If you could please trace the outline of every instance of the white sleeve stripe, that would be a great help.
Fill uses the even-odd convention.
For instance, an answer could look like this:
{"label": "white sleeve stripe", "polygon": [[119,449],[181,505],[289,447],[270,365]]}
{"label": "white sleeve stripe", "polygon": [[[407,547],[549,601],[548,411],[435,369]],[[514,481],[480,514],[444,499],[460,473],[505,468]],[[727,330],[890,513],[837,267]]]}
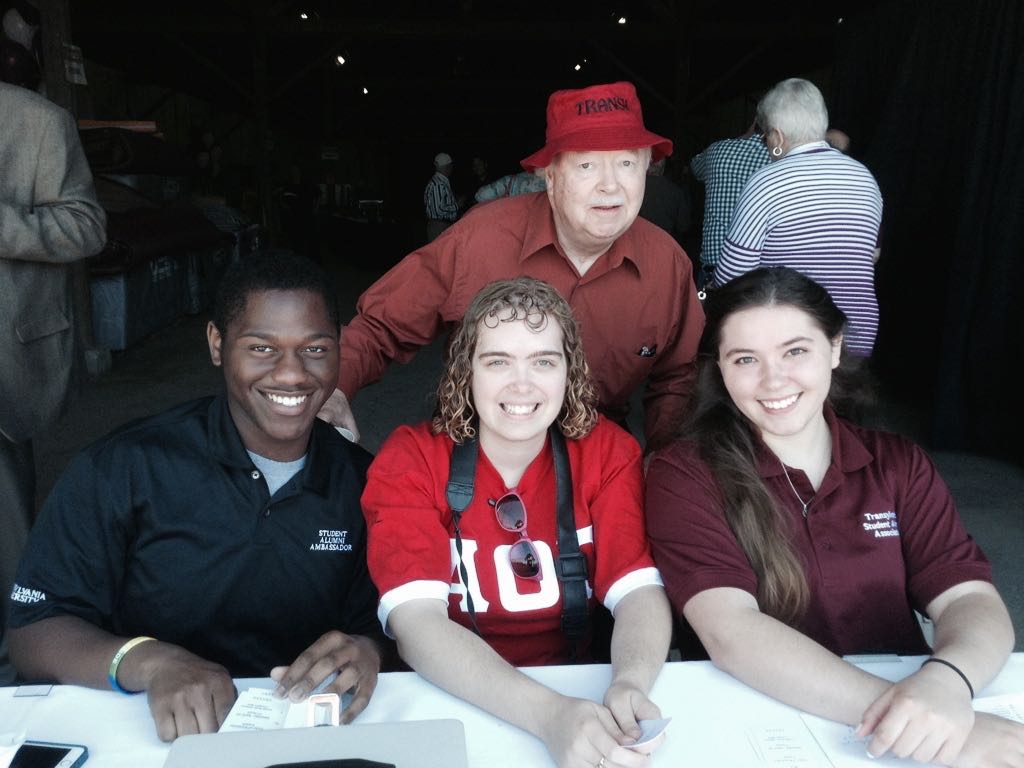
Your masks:
{"label": "white sleeve stripe", "polygon": [[378,609],[378,618],[386,634],[390,637],[394,637],[389,631],[387,623],[390,612],[400,604],[417,599],[437,599],[447,603],[451,585],[440,581],[426,580],[417,580],[400,585],[381,596]]}
{"label": "white sleeve stripe", "polygon": [[652,585],[665,586],[660,573],[656,567],[646,567],[628,573],[613,583],[608,591],[603,604],[613,615],[617,605],[624,597],[637,588]]}

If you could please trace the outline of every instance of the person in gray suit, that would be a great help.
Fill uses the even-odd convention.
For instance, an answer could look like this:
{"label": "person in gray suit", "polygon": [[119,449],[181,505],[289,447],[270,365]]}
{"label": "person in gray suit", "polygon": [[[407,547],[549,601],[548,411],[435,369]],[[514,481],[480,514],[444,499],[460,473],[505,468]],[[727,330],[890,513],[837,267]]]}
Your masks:
{"label": "person in gray suit", "polygon": [[[30,90],[0,82],[0,405],[0,588],[4,597],[10,591],[14,573],[34,515],[35,475],[31,439],[62,413],[74,391],[78,353],[72,313],[70,263],[101,251],[105,243],[105,215],[96,198],[92,176],[79,140],[75,121],[68,112]],[[6,638],[0,622],[0,686],[13,680],[13,671],[7,661]]]}

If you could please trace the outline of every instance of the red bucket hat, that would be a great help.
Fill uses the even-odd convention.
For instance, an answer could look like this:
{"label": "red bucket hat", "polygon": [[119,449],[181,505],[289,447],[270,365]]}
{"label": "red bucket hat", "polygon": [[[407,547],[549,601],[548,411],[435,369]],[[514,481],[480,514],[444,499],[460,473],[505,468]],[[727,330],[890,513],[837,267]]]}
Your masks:
{"label": "red bucket hat", "polygon": [[580,89],[557,91],[550,96],[547,107],[546,144],[542,149],[521,161],[521,165],[528,171],[549,165],[557,153],[565,151],[603,151],[652,147],[652,162],[672,154],[672,142],[645,129],[639,100],[633,85],[628,82],[617,82]]}

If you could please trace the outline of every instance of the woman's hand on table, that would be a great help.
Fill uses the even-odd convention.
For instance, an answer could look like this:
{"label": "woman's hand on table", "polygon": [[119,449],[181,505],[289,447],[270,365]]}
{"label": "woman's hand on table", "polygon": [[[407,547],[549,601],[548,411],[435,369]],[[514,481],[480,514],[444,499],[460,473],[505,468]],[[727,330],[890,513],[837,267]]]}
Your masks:
{"label": "woman's hand on table", "polygon": [[351,690],[354,698],[343,711],[341,719],[343,723],[349,723],[365,709],[376,686],[382,660],[381,651],[373,640],[363,636],[346,634],[334,629],[324,634],[299,656],[290,666],[274,668],[269,674],[278,685],[274,694],[280,697],[287,697],[292,701],[301,701],[334,673],[338,676],[323,690],[341,695]]}
{"label": "woman's hand on table", "polygon": [[856,735],[872,736],[867,749],[870,756],[877,757],[889,752],[898,757],[910,757],[919,762],[934,762],[951,765],[962,749],[974,724],[975,717],[967,687],[950,671],[933,664],[924,667],[909,677],[891,686],[866,709]]}
{"label": "woman's hand on table", "polygon": [[560,768],[635,768],[649,764],[649,755],[627,748],[636,738],[623,732],[609,708],[589,700],[566,697],[559,697],[559,703],[550,716],[545,718],[540,735],[553,759]]}
{"label": "woman's hand on table", "polygon": [[[604,698],[604,703],[615,719],[620,729],[629,739],[627,745],[641,737],[642,731],[638,721],[659,719],[662,717],[660,709],[648,698],[644,692],[634,686],[623,683],[613,683],[608,689]],[[643,751],[647,753],[653,752],[664,740],[664,736],[644,746]]]}
{"label": "woman's hand on table", "polygon": [[956,768],[1024,768],[1024,725],[992,714],[977,712],[974,725],[960,754],[951,764]]}

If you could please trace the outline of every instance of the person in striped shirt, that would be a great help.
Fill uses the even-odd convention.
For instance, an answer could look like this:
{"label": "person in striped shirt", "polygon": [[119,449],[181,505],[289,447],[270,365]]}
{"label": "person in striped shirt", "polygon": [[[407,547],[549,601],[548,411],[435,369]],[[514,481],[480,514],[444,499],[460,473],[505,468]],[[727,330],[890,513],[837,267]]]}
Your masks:
{"label": "person in striped shirt", "polygon": [[434,159],[435,172],[424,189],[424,202],[427,221],[427,242],[431,242],[453,223],[458,218],[459,206],[452,190],[450,179],[453,169],[453,161],[450,155],[443,152],[437,154]]}
{"label": "person in striped shirt", "polygon": [[773,162],[751,175],[734,210],[713,281],[717,286],[761,266],[789,266],[823,285],[849,320],[845,339],[850,352],[861,357],[871,356],[878,328],[878,307],[874,282],[874,257],[882,214],[882,197],[873,175],[861,163],[831,147],[825,139],[829,116],[819,89],[807,80],[791,77],[772,88],[759,103],[757,117]]}

